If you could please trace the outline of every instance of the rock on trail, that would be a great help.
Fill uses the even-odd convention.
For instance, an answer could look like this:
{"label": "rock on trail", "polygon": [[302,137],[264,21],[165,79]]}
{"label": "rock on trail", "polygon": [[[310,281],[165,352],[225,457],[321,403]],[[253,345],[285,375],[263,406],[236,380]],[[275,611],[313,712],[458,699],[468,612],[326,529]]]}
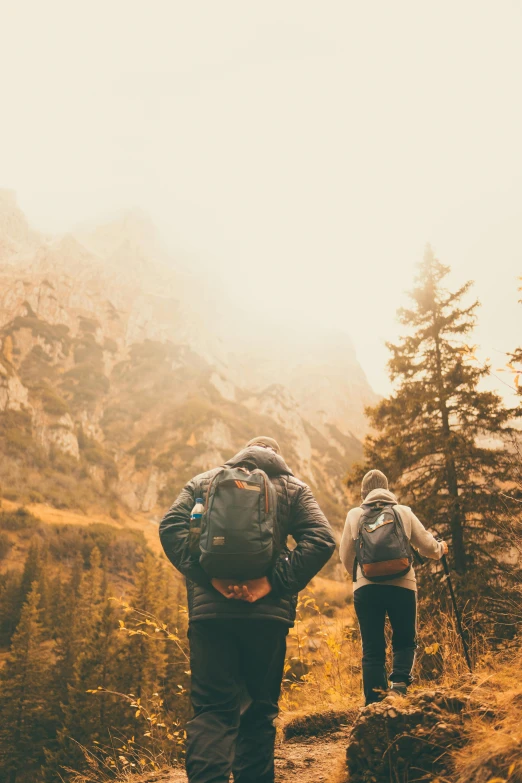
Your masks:
{"label": "rock on trail", "polygon": [[379,703],[362,710],[350,733],[346,755],[346,771],[342,783],[379,783],[383,780],[431,781],[434,775],[444,776],[452,773],[452,752],[462,747],[468,740],[468,724],[472,712],[488,712],[486,708],[462,692],[436,690],[422,692],[406,697],[389,697]]}

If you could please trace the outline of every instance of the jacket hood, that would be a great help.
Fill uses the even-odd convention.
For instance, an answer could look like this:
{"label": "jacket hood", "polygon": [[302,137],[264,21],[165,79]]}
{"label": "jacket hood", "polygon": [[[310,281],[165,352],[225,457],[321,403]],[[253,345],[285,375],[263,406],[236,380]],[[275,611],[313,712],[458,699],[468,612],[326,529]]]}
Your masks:
{"label": "jacket hood", "polygon": [[257,446],[249,446],[239,452],[226,463],[226,467],[236,467],[240,465],[248,465],[262,470],[270,477],[274,477],[282,475],[294,475],[283,459],[283,458],[270,449]]}
{"label": "jacket hood", "polygon": [[398,501],[396,497],[391,491],[382,488],[378,488],[371,491],[364,499],[363,503],[367,504],[379,502],[387,502],[391,503],[398,504]]}

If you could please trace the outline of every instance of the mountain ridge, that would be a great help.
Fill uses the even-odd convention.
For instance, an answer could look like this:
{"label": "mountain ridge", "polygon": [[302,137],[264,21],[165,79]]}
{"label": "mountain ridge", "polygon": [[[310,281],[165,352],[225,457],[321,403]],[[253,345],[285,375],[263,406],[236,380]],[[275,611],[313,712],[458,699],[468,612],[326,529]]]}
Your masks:
{"label": "mountain ridge", "polygon": [[[82,234],[47,238],[32,231],[24,215],[13,207],[13,196],[0,196],[0,399],[0,447],[6,458],[0,472],[0,484],[9,499],[86,508],[97,503],[113,509],[119,504],[157,519],[189,476],[223,462],[249,438],[261,432],[277,437],[293,469],[310,484],[338,526],[344,515],[343,473],[361,453],[360,437],[365,431],[363,408],[376,400],[347,338],[282,332],[269,324],[244,323],[225,298],[220,312],[220,292],[200,284],[198,301],[192,299],[194,270],[177,269],[175,259],[162,247],[150,220],[128,213],[123,219]],[[83,487],[75,499],[73,484]]]}

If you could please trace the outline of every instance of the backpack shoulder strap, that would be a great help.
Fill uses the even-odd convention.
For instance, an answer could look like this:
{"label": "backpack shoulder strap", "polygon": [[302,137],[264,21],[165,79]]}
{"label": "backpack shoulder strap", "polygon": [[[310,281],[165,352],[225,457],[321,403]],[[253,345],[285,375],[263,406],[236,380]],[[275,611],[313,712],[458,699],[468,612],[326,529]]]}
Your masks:
{"label": "backpack shoulder strap", "polygon": [[372,510],[372,504],[362,504],[360,507],[362,512],[359,518],[357,531],[358,535],[360,534],[364,520],[369,514]]}
{"label": "backpack shoulder strap", "polygon": [[[410,548],[414,559],[419,566],[425,564],[425,560],[415,548],[411,543],[411,539],[409,539]],[[405,531],[403,522],[402,517],[398,509],[398,503],[393,509],[395,514],[398,519],[402,529],[406,537],[408,536]]]}
{"label": "backpack shoulder strap", "polygon": [[[361,533],[362,527],[365,519],[372,507],[368,504],[366,505],[364,504],[360,506],[362,512],[357,524],[357,538],[354,540],[357,541]],[[352,578],[354,583],[357,581],[357,569],[358,565],[357,552],[357,546],[355,549],[355,554],[353,566]]]}
{"label": "backpack shoulder strap", "polygon": [[216,479],[220,474],[226,470],[225,466],[221,466],[212,477],[209,482],[206,493],[204,497],[204,507],[205,511],[207,510],[209,497],[210,495],[211,489]]}
{"label": "backpack shoulder strap", "polygon": [[411,540],[408,536],[405,530],[403,520],[398,508],[399,503],[392,506],[392,510],[397,521],[402,531],[405,538],[408,542],[410,551],[412,554],[412,559],[416,560],[419,565],[423,565],[425,561],[424,560],[411,543]]}
{"label": "backpack shoulder strap", "polygon": [[398,509],[398,504],[393,504],[390,506],[391,510],[394,515],[404,534],[406,535],[405,531],[402,517]]}
{"label": "backpack shoulder strap", "polygon": [[[211,487],[216,477],[226,469],[222,465],[210,479],[208,485],[206,492],[204,492],[201,482],[197,482],[196,485],[195,499],[202,498],[204,506],[204,510],[206,510]],[[201,536],[201,527],[194,526],[190,516],[189,523],[189,548],[192,554],[199,553],[199,544]]]}

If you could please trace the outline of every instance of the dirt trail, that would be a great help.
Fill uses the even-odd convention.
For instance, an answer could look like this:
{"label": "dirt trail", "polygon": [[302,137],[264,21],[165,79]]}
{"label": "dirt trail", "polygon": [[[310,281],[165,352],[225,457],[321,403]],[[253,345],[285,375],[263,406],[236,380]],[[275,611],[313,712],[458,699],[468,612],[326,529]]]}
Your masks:
{"label": "dirt trail", "polygon": [[[339,764],[339,760],[345,758],[347,739],[349,731],[343,730],[327,737],[315,738],[315,737],[291,740],[277,744],[275,753],[276,783],[331,783],[335,778],[335,772]],[[139,783],[187,783],[185,772],[172,770],[168,772],[164,772],[142,779]]]}
{"label": "dirt trail", "polygon": [[344,730],[323,738],[309,738],[284,742],[276,748],[276,783],[328,783],[332,781],[341,759],[345,759],[347,742],[349,731]]}

